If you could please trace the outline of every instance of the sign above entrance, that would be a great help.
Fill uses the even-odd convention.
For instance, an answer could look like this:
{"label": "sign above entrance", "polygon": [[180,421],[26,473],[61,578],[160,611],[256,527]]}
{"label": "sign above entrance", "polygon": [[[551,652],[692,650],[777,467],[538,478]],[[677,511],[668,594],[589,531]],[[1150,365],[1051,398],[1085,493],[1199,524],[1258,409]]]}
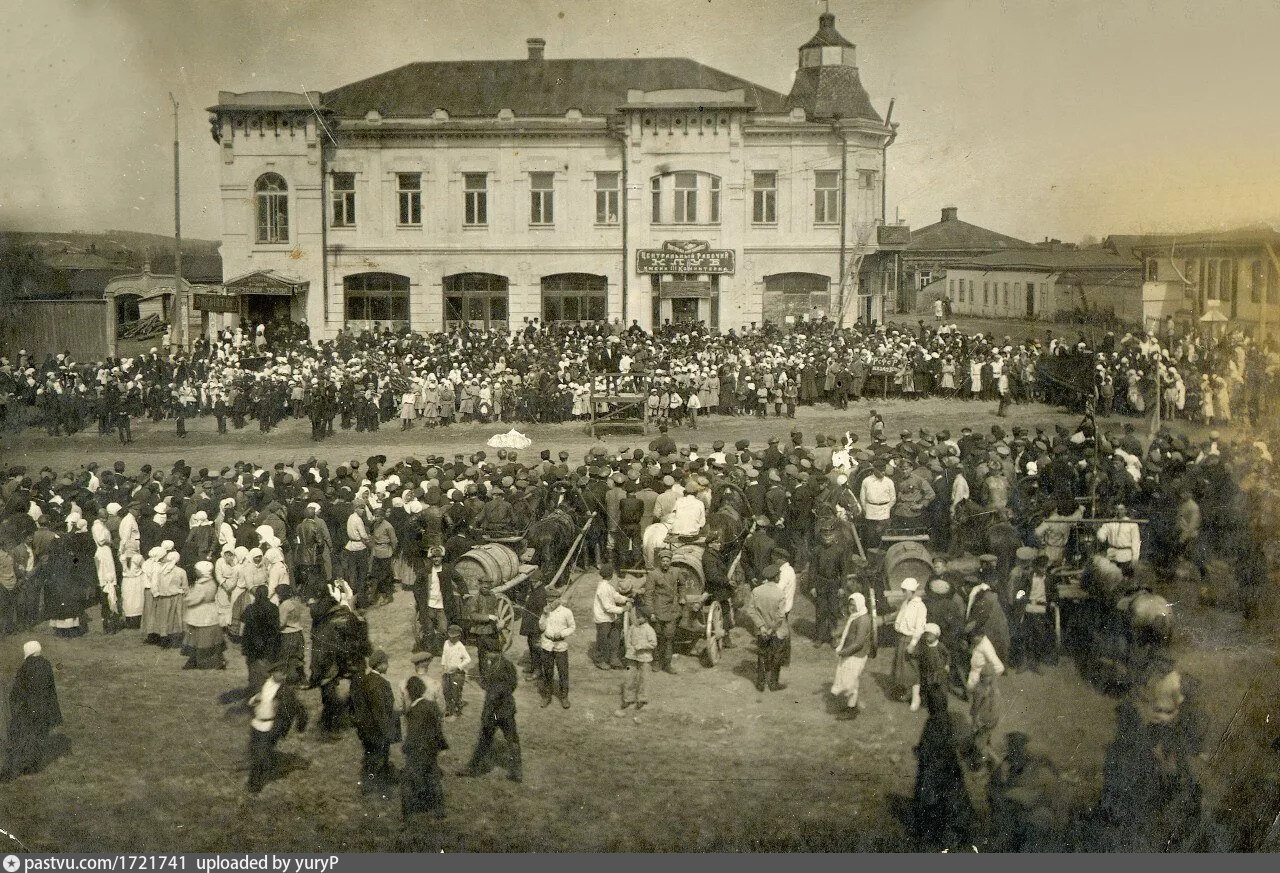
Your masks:
{"label": "sign above entrance", "polygon": [[734,274],[734,250],[710,249],[707,240],[668,240],[659,250],[645,249],[637,250],[637,272],[644,274]]}
{"label": "sign above entrance", "polygon": [[194,294],[194,308],[199,311],[225,313],[236,313],[240,310],[239,296],[232,294]]}

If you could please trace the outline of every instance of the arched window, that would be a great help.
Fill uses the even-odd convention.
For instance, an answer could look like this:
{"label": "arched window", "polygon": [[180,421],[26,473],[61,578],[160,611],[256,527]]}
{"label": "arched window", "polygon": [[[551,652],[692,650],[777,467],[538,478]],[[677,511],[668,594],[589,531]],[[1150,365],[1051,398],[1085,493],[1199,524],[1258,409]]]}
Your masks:
{"label": "arched window", "polygon": [[793,325],[809,319],[817,319],[830,313],[830,277],[826,275],[800,272],[790,272],[764,276],[764,321],[780,325]]}
{"label": "arched window", "polygon": [[651,220],[653,224],[720,224],[721,178],[707,173],[688,171],[679,171],[666,173],[652,177],[650,182],[651,200]]}
{"label": "arched window", "polygon": [[506,330],[508,325],[508,297],[509,281],[506,276],[475,272],[449,275],[443,278],[444,316],[446,330],[468,323],[471,327],[484,329],[495,328]]}
{"label": "arched window", "polygon": [[574,322],[606,320],[607,302],[607,277],[598,275],[581,273],[564,273],[545,276],[541,279],[543,322],[569,321]]}
{"label": "arched window", "polygon": [[255,194],[257,214],[257,231],[256,238],[258,243],[285,243],[289,242],[288,219],[288,201],[287,184],[282,177],[274,173],[266,173],[259,177],[255,184]]}
{"label": "arched window", "polygon": [[410,281],[408,277],[396,274],[377,272],[367,272],[346,276],[343,280],[345,296],[346,325],[358,331],[389,327],[394,331],[409,326],[409,309]]}

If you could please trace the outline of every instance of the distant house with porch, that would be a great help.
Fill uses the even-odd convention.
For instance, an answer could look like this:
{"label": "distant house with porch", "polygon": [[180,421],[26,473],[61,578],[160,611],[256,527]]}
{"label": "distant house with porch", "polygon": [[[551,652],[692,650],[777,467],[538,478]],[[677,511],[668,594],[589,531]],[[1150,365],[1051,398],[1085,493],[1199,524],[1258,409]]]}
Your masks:
{"label": "distant house with porch", "polygon": [[1259,339],[1280,335],[1280,232],[1264,227],[1215,232],[1108,238],[1107,244],[1132,251],[1143,263],[1143,318],[1148,331],[1185,330],[1213,321]]}

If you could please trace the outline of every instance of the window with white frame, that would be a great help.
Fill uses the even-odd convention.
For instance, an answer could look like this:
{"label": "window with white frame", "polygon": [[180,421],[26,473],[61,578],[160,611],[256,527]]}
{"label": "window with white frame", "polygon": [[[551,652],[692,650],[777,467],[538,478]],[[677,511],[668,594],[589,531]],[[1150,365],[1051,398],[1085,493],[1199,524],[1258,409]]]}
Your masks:
{"label": "window with white frame", "polygon": [[595,179],[596,224],[603,224],[612,225],[619,223],[620,179],[620,172],[596,172]]}
{"label": "window with white frame", "polygon": [[464,224],[468,226],[487,226],[487,173],[464,173]]}
{"label": "window with white frame", "polygon": [[274,173],[268,173],[259,177],[255,184],[257,227],[256,239],[258,243],[285,243],[289,242],[288,217],[288,197],[287,184],[282,177]]}
{"label": "window with white frame", "polygon": [[548,226],[554,224],[554,174],[550,172],[535,172],[530,174],[530,225]]}
{"label": "window with white frame", "polygon": [[839,222],[839,171],[833,170],[819,170],[814,173],[815,207],[814,218],[815,224],[835,224]]}
{"label": "window with white frame", "polygon": [[753,208],[752,221],[757,224],[774,224],[777,220],[777,171],[757,171],[752,173],[753,201]]}
{"label": "window with white frame", "polygon": [[720,220],[720,203],[721,181],[719,177],[709,174],[690,171],[678,171],[653,177],[650,184],[651,196],[651,217],[654,224],[718,224]]}
{"label": "window with white frame", "polygon": [[402,226],[421,226],[421,173],[398,173],[397,178],[398,224]]}
{"label": "window with white frame", "polygon": [[334,172],[331,176],[332,183],[333,227],[354,227],[356,222],[356,205],[355,172]]}

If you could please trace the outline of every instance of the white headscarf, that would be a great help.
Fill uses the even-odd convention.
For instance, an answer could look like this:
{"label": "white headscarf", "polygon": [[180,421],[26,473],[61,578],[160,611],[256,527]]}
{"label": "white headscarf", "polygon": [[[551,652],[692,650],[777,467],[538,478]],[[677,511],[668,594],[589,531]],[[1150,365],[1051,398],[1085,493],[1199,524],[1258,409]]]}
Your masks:
{"label": "white headscarf", "polygon": [[42,649],[41,645],[38,641],[32,640],[24,643],[23,648],[24,659],[33,656],[38,656],[42,654]]}

